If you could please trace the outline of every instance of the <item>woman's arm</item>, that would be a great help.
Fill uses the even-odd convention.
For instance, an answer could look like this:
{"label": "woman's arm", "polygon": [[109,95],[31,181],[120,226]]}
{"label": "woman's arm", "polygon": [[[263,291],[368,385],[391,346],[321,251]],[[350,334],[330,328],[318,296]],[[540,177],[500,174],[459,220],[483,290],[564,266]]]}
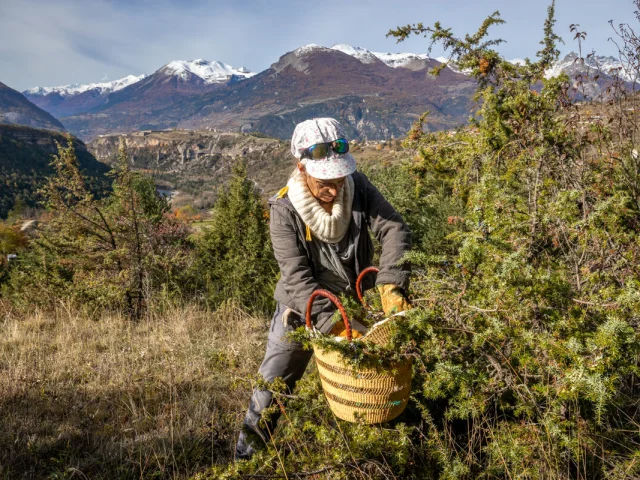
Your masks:
{"label": "woman's arm", "polygon": [[398,213],[364,174],[358,172],[358,179],[366,198],[367,213],[369,218],[369,224],[371,229],[382,248],[380,259],[379,271],[376,281],[376,285],[391,284],[401,288],[406,292],[409,284],[411,270],[409,262],[401,262],[403,255],[411,249],[411,232],[399,213]]}
{"label": "woman's arm", "polygon": [[[287,306],[306,316],[306,305],[311,293],[321,287],[316,280],[304,247],[300,244],[300,240],[294,226],[295,221],[294,214],[284,207],[272,204],[270,220],[270,233],[275,257],[279,264],[281,275],[280,281],[288,298]],[[312,314],[312,319],[317,329],[324,333],[328,332],[332,326],[331,317],[336,308],[327,298],[318,298],[314,303]]]}

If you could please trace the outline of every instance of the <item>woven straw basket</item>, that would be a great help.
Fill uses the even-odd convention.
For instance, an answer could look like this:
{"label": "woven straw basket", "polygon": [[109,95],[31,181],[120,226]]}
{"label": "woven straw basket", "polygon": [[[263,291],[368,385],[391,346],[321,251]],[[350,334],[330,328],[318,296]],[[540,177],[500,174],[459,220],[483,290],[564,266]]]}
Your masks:
{"label": "woven straw basket", "polygon": [[[370,424],[380,423],[392,420],[402,413],[407,404],[410,393],[412,372],[410,359],[395,363],[384,369],[363,368],[356,370],[345,362],[340,353],[323,350],[314,346],[315,357],[324,392],[332,411],[338,418],[351,422],[360,422]],[[309,299],[307,306],[306,325],[312,329],[311,316],[313,301],[320,296],[329,298],[341,312],[345,326],[348,341],[352,341],[352,332],[350,323],[343,306],[335,295],[325,290],[315,290]],[[364,341],[366,337],[357,341]]]}
{"label": "woven straw basket", "polygon": [[397,317],[404,317],[406,312],[401,312],[375,324],[366,334],[361,340],[366,341],[380,345],[385,345],[389,340],[393,332],[393,320]]}

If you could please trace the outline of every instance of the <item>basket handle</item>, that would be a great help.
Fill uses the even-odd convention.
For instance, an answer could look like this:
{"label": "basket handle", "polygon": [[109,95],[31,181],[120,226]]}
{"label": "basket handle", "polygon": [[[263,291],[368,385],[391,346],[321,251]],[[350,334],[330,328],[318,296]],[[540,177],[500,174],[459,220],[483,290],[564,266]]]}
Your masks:
{"label": "basket handle", "polygon": [[313,302],[318,297],[323,297],[327,298],[337,307],[341,314],[345,325],[347,338],[350,343],[352,340],[352,329],[346,312],[340,301],[335,295],[328,291],[323,289],[317,289],[311,295],[307,303],[306,316],[306,326],[308,329],[312,329],[311,314]]}
{"label": "basket handle", "polygon": [[369,273],[373,272],[378,273],[379,269],[376,267],[368,267],[363,270],[358,277],[356,281],[356,290],[358,298],[363,306],[366,308],[367,306],[364,300],[363,294],[361,288],[361,283],[364,277]]}

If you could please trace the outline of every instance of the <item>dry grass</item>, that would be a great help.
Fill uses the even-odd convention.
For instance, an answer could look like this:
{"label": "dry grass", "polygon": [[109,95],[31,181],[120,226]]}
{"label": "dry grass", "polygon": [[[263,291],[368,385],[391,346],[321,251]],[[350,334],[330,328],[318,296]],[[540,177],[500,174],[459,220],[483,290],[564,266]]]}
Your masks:
{"label": "dry grass", "polygon": [[264,351],[267,319],[250,317],[233,306],[214,313],[190,307],[148,318],[134,325],[117,314],[92,320],[63,308],[50,312],[37,312],[23,319],[6,313],[0,329],[0,478],[185,478],[214,464],[231,460],[234,438],[248,401],[251,384]]}

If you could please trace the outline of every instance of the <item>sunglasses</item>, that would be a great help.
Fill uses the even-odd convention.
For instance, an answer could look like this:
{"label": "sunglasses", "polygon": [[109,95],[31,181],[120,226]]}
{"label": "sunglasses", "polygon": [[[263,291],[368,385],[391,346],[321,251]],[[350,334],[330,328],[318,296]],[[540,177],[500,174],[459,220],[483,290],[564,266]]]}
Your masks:
{"label": "sunglasses", "polygon": [[320,160],[329,156],[330,150],[332,150],[337,154],[343,154],[349,152],[349,142],[345,139],[341,138],[331,142],[315,144],[305,149],[301,154],[301,158],[308,158],[314,160]]}

